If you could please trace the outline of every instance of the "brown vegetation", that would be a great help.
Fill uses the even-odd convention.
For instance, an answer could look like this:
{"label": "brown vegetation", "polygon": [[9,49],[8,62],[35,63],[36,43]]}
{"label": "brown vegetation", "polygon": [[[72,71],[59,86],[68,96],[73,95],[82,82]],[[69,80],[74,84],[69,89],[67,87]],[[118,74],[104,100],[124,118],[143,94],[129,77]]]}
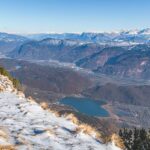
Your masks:
{"label": "brown vegetation", "polygon": [[2,67],[0,67],[0,74],[8,77],[10,81],[11,79],[12,82],[14,87],[19,89],[20,88],[20,84],[18,80],[12,77],[7,70],[6,70]]}
{"label": "brown vegetation", "polygon": [[15,147],[10,145],[0,145],[0,150],[15,150]]}

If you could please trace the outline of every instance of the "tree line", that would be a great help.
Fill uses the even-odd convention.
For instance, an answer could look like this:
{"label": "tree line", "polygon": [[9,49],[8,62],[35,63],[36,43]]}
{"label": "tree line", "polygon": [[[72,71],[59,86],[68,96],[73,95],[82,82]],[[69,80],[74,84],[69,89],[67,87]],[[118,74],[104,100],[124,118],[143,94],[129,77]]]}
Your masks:
{"label": "tree line", "polygon": [[124,146],[125,146],[127,150],[150,150],[150,130],[142,129],[144,128],[140,129],[135,128],[133,129],[129,129],[123,128],[125,129],[122,129],[119,131],[119,135],[123,141],[124,142]]}

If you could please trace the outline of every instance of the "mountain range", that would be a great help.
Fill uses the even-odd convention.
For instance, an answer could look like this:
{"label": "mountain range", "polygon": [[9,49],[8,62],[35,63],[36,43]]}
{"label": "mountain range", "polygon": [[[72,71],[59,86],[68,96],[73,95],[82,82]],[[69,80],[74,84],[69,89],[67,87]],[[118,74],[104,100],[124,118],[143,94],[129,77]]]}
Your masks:
{"label": "mountain range", "polygon": [[131,77],[145,79],[149,79],[150,77],[149,67],[150,65],[150,45],[148,44],[139,44],[127,46],[121,46],[103,45],[96,43],[84,43],[77,41],[68,39],[66,40],[48,38],[40,41],[30,41],[23,44],[19,47],[10,52],[9,52],[7,56],[13,58],[17,59],[30,60],[56,60],[61,62],[72,63],[82,68],[85,68],[98,73],[101,73],[109,75],[113,75],[121,77]]}
{"label": "mountain range", "polygon": [[8,34],[4,33],[0,33],[0,52],[6,56],[15,59],[34,60],[38,61],[43,60],[56,60],[60,62],[71,63],[76,65],[82,68],[88,69],[96,73],[102,73],[108,75],[112,75],[117,76],[122,78],[126,77],[142,79],[150,79],[150,73],[149,69],[150,63],[150,28],[140,30],[133,30],[117,32],[109,33],[89,33],[75,34],[71,33],[57,34],[44,34],[26,35],[26,37],[18,35]]}
{"label": "mountain range", "polygon": [[54,34],[34,34],[26,35],[27,38],[37,40],[41,40],[47,38],[64,39],[71,39],[78,40],[84,42],[92,42],[104,44],[119,45],[124,45],[135,44],[140,43],[138,44],[145,43],[149,43],[150,39],[150,28],[146,28],[148,29],[136,30],[128,30],[112,32],[106,33],[108,32],[96,33],[91,33],[93,32],[77,34],[76,33],[72,33]]}

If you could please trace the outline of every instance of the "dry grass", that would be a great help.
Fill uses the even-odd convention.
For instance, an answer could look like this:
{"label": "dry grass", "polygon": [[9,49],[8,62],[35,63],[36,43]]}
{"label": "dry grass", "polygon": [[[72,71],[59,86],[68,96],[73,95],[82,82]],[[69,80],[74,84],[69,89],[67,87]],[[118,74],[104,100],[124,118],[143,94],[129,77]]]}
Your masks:
{"label": "dry grass", "polygon": [[56,117],[61,117],[61,115],[58,111],[52,110],[48,108],[48,111],[54,114],[55,114]]}
{"label": "dry grass", "polygon": [[4,90],[2,86],[0,86],[0,92],[2,92]]}
{"label": "dry grass", "polygon": [[79,120],[78,119],[74,114],[70,113],[71,114],[66,115],[66,117],[69,121],[70,120],[75,124],[79,125]]}
{"label": "dry grass", "polygon": [[40,105],[44,110],[48,109],[49,107],[49,105],[45,102],[41,102]]}
{"label": "dry grass", "polygon": [[75,124],[78,125],[77,130],[76,128],[76,132],[82,132],[89,135],[93,136],[97,139],[103,141],[102,134],[93,127],[90,125],[83,123],[81,123],[77,117],[73,114],[72,113],[67,115],[66,114],[66,118],[71,121]]}
{"label": "dry grass", "polygon": [[27,99],[29,103],[30,102],[31,104],[35,104],[36,102],[30,95]]}
{"label": "dry grass", "polygon": [[0,130],[0,137],[6,139],[8,138],[7,133],[6,133],[2,130]]}
{"label": "dry grass", "polygon": [[15,150],[15,147],[11,145],[0,145],[0,150]]}
{"label": "dry grass", "polygon": [[[1,128],[0,131],[0,139],[5,140],[3,141],[7,141],[5,142],[8,143],[7,142],[9,138],[8,133],[7,135],[7,130],[5,128],[1,127],[0,128]],[[13,146],[10,144],[4,144],[0,144],[0,150],[15,150],[14,146]]]}
{"label": "dry grass", "polygon": [[116,146],[122,149],[125,149],[124,143],[122,139],[116,134],[113,134],[111,137],[111,141],[115,143]]}
{"label": "dry grass", "polygon": [[93,136],[97,139],[101,141],[103,141],[103,139],[101,133],[91,126],[87,124],[82,123],[82,125],[81,123],[77,129],[78,132],[82,132],[89,135]]}
{"label": "dry grass", "polygon": [[21,91],[17,91],[17,95],[21,97],[25,97],[24,93]]}

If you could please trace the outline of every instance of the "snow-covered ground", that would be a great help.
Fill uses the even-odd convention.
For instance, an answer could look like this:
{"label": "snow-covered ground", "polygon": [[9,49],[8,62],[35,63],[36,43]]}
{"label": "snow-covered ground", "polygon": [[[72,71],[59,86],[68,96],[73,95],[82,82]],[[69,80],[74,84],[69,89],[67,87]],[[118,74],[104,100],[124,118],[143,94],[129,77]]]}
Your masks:
{"label": "snow-covered ground", "polygon": [[89,150],[120,150],[115,145],[110,143],[108,144],[103,144],[96,140],[94,136],[86,134],[82,132],[77,132],[78,125],[75,124],[69,120],[64,117],[58,117],[53,113],[48,110],[44,110],[41,106],[32,100],[25,98],[23,94],[16,91],[13,87],[11,82],[4,76],[0,75],[0,88],[1,92],[0,93],[0,145],[13,145],[16,149],[21,150]]}

